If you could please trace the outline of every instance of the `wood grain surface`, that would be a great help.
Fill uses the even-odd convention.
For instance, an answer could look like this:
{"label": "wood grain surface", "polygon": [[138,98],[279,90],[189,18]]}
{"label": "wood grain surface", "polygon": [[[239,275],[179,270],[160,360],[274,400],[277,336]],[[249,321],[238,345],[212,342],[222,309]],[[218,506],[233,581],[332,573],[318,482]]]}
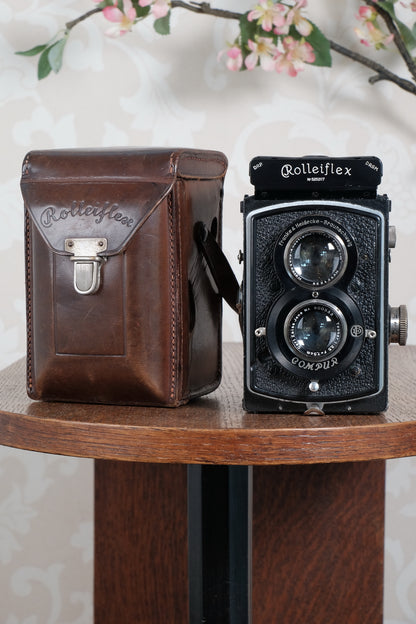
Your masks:
{"label": "wood grain surface", "polygon": [[84,457],[158,463],[279,464],[338,462],[393,458],[416,455],[416,347],[390,347],[390,406],[386,413],[377,415],[315,416],[264,414],[248,414],[242,408],[242,347],[238,344],[226,344],[224,348],[223,382],[217,392],[175,409],[82,404],[34,402],[27,398],[25,387],[25,363],[22,359],[0,373],[0,444],[29,450]]}
{"label": "wood grain surface", "polygon": [[253,598],[253,624],[383,624],[383,576],[385,461],[299,466],[256,466],[253,470]]}
{"label": "wood grain surface", "polygon": [[188,622],[187,478],[186,466],[107,461],[95,460],[95,533],[94,584],[94,623],[99,624],[182,624]]}

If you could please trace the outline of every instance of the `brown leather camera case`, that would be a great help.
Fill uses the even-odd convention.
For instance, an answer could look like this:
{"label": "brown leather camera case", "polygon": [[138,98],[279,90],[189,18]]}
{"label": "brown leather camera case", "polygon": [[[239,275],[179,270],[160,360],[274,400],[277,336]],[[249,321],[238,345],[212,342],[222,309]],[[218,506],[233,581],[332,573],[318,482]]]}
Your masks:
{"label": "brown leather camera case", "polygon": [[227,165],[226,157],[220,152],[185,149],[128,149],[86,150],[31,151],[24,160],[21,185],[26,215],[27,316],[28,329],[27,380],[28,395],[34,399],[101,403],[175,406],[214,390],[221,381],[221,300],[194,237],[194,227],[202,222],[220,242],[223,183]]}

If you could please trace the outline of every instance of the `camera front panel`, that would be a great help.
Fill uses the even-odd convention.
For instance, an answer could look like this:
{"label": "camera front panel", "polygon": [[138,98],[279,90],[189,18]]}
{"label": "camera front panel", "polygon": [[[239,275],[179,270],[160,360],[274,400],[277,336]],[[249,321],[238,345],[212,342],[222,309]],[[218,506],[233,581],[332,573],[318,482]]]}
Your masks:
{"label": "camera front panel", "polygon": [[386,370],[388,309],[387,305],[388,203],[387,197],[344,201],[326,199],[280,202],[249,197],[243,203],[245,218],[245,267],[243,296],[245,364],[245,408],[250,411],[304,412],[314,406],[336,413],[380,412],[386,406]]}

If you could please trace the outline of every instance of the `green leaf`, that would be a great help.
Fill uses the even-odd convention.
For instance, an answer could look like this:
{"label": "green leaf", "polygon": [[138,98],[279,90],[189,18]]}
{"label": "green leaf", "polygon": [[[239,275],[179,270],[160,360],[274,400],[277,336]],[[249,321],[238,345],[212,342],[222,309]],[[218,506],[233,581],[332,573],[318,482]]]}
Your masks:
{"label": "green leaf", "polygon": [[40,53],[47,48],[48,44],[41,44],[43,45],[38,45],[28,50],[24,51],[18,51],[14,54],[25,56],[35,56]]}
{"label": "green leaf", "polygon": [[137,18],[144,18],[148,16],[150,12],[151,8],[151,6],[150,5],[142,7],[138,4],[138,0],[133,0],[132,3],[134,8],[136,12]]}
{"label": "green leaf", "polygon": [[52,69],[48,56],[49,54],[50,47],[47,47],[42,53],[39,59],[38,64],[38,79],[40,80],[48,76]]}
{"label": "green leaf", "polygon": [[161,35],[166,35],[170,34],[170,10],[169,12],[165,17],[159,18],[154,21],[154,28],[157,33]]}
{"label": "green leaf", "polygon": [[403,23],[396,19],[395,21],[401,36],[408,50],[413,50],[416,46],[416,38],[414,33]]}
{"label": "green leaf", "polygon": [[316,25],[311,22],[313,27],[311,32],[309,36],[305,37],[305,40],[313,47],[315,55],[315,60],[312,64],[317,66],[330,67],[332,66],[332,61],[330,45],[329,41]]}
{"label": "green leaf", "polygon": [[51,69],[56,73],[58,73],[62,66],[63,56],[64,49],[67,41],[67,37],[64,37],[49,47],[48,52],[48,59]]}
{"label": "green leaf", "polygon": [[150,5],[148,6],[143,7],[139,6],[135,7],[136,11],[136,14],[139,19],[142,18],[144,18],[148,16],[150,12]]}
{"label": "green leaf", "polygon": [[[264,37],[264,31],[259,27],[255,21],[251,21],[247,20],[248,12],[242,15],[239,20],[240,24],[241,42],[241,46],[242,50],[248,47],[248,40],[254,40],[256,35],[260,29]],[[268,36],[272,36],[269,33]]]}

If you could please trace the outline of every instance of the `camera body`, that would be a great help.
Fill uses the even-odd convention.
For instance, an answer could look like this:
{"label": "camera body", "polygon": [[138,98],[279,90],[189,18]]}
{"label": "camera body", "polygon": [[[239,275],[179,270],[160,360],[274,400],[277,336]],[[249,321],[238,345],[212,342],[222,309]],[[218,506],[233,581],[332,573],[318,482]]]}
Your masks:
{"label": "camera body", "polygon": [[387,407],[388,342],[405,343],[407,330],[404,306],[392,310],[388,303],[388,278],[389,248],[394,246],[394,228],[389,226],[390,199],[376,194],[382,175],[382,163],[376,157],[332,158],[313,156],[299,158],[257,157],[250,162],[250,178],[256,194],[245,197],[241,205],[244,218],[243,336],[244,340],[244,406],[247,411],[318,414],[331,413],[379,413]]}

